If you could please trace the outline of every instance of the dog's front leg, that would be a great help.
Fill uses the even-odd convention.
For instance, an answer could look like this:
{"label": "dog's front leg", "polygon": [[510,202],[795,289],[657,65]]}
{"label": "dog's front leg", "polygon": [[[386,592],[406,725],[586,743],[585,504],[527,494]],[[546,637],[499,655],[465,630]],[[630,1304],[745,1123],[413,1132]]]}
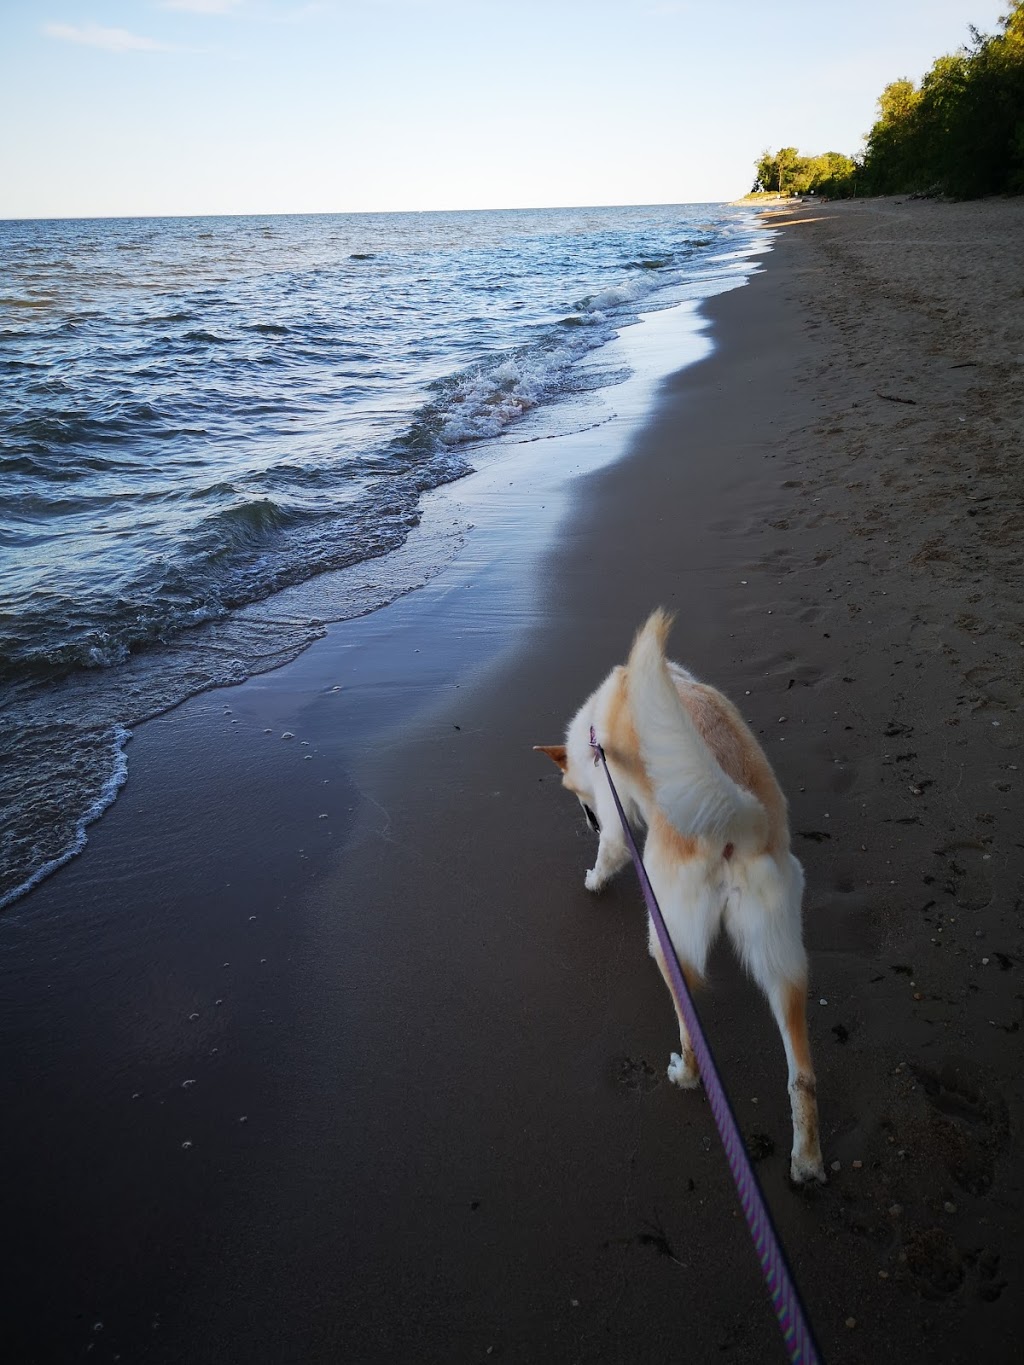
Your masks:
{"label": "dog's front leg", "polygon": [[594,867],[586,872],[585,885],[590,892],[597,892],[630,860],[630,854],[625,842],[620,825],[605,823],[601,829],[597,855]]}

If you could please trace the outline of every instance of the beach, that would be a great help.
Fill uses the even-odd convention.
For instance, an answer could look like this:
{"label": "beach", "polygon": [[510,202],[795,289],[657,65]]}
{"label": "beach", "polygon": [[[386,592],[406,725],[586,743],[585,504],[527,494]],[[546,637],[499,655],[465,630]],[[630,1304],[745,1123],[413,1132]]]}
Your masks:
{"label": "beach", "polygon": [[789,798],[795,849],[805,867],[810,1019],[828,1186],[795,1191],[788,1182],[789,1119],[783,1053],[765,1005],[722,946],[698,1006],[826,1360],[1015,1361],[1021,1324],[1020,1024],[1022,1019],[1020,474],[1024,425],[1024,201],[953,204],[898,199],[801,206],[769,215],[774,246],[754,280],[703,305],[713,351],[665,380],[616,463],[548,485],[539,473],[508,493],[491,478],[449,496],[476,501],[464,549],[424,587],[361,619],[339,623],[285,668],[201,695],[135,730],[124,792],[90,832],[87,850],[4,913],[2,975],[5,1338],[12,1361],[538,1361],[785,1360],[708,1106],[664,1077],[676,1036],[672,1007],[647,949],[643,906],[631,871],[595,899],[582,887],[593,838],[534,744],[553,742],[656,604],[676,611],[672,653],[733,698],[760,738]]}

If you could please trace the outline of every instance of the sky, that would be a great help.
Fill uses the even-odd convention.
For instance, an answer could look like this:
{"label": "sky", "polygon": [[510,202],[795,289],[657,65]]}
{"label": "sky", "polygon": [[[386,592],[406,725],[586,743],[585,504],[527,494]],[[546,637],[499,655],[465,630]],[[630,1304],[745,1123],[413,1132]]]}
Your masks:
{"label": "sky", "polygon": [[883,86],[900,77],[920,78],[936,58],[968,41],[970,24],[991,33],[1008,0],[560,0],[0,0],[0,218],[377,211],[708,202],[732,199],[751,189],[755,162],[763,149],[795,144],[804,155],[830,150],[852,154],[861,148]]}

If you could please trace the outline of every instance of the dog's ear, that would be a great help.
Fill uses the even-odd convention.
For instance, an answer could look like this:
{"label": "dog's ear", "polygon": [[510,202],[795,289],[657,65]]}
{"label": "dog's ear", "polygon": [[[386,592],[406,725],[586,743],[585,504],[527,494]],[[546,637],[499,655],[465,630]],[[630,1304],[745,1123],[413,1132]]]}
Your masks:
{"label": "dog's ear", "polygon": [[563,773],[567,770],[567,760],[566,749],[564,745],[549,746],[545,745],[533,746],[535,750],[547,754]]}

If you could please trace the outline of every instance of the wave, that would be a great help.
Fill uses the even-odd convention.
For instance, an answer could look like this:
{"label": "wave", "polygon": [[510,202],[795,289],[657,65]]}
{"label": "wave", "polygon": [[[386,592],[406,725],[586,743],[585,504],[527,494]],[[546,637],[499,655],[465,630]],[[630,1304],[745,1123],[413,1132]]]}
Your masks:
{"label": "wave", "polygon": [[173,323],[189,322],[195,319],[196,314],[188,310],[179,310],[164,314],[154,314],[137,319],[137,325],[145,327]]}
{"label": "wave", "polygon": [[[11,904],[77,855],[86,846],[88,826],[98,820],[114,801],[127,778],[128,768],[125,747],[132,734],[124,725],[115,724],[90,744],[90,736],[84,735],[79,737],[80,752],[95,749],[89,755],[94,791],[68,826],[56,829],[50,820],[50,841],[57,845],[20,883],[0,885],[0,911]],[[22,839],[29,839],[38,859],[39,841],[29,813],[24,810],[24,793],[18,792],[18,802],[9,808],[15,812],[14,827],[5,831],[2,863],[6,870],[15,868],[24,854],[17,846]]]}
{"label": "wave", "polygon": [[[98,446],[120,446],[120,454],[105,457],[83,454],[83,468],[98,470],[114,466],[129,467],[138,462],[128,438],[164,440],[206,434],[203,428],[184,426],[173,420],[171,414],[146,401],[113,401],[92,410],[77,408],[43,411],[14,420],[6,426],[11,443],[23,445],[24,449],[17,453],[43,457],[40,463],[41,471],[50,463],[56,477],[64,477],[65,452],[76,446],[87,452]],[[37,392],[52,394],[53,385],[37,385]]]}
{"label": "wave", "polygon": [[278,532],[302,519],[295,512],[289,512],[269,498],[261,498],[241,502],[207,515],[198,529],[186,542],[186,551],[200,554],[212,565],[242,550],[262,549]]}

